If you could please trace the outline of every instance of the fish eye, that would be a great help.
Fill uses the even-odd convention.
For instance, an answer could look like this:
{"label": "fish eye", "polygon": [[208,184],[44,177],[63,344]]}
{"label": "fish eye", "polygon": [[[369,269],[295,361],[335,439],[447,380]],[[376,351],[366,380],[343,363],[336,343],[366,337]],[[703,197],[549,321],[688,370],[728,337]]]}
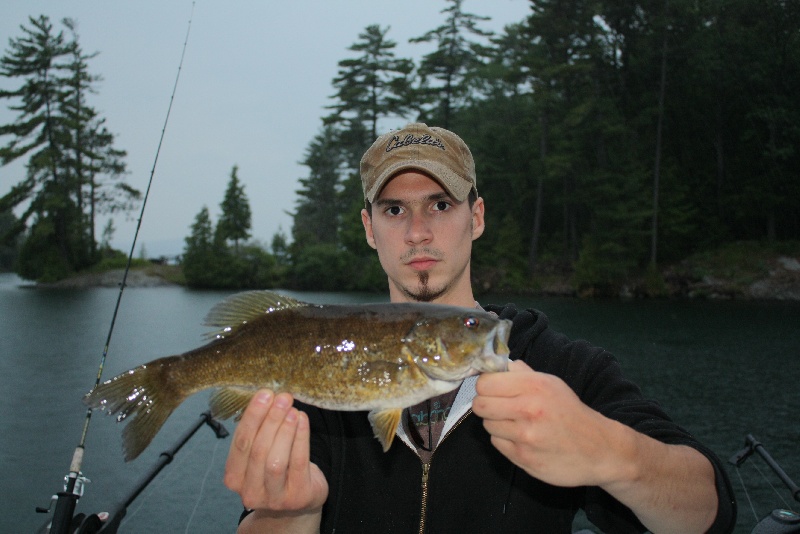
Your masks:
{"label": "fish eye", "polygon": [[478,318],[471,316],[464,318],[464,326],[470,329],[474,328],[478,326],[480,322]]}

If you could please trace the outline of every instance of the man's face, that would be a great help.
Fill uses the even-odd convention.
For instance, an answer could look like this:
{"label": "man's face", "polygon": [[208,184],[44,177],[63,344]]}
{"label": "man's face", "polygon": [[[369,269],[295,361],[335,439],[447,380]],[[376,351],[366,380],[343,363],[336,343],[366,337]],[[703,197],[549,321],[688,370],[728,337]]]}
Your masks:
{"label": "man's face", "polygon": [[411,171],[398,174],[386,184],[372,205],[372,216],[362,209],[362,218],[368,243],[377,250],[380,262],[389,279],[391,301],[417,301],[445,303],[466,306],[473,306],[469,267],[472,241],[481,235],[484,229],[484,207],[482,198],[478,198],[471,209],[467,201],[457,203],[437,181],[420,172]]}

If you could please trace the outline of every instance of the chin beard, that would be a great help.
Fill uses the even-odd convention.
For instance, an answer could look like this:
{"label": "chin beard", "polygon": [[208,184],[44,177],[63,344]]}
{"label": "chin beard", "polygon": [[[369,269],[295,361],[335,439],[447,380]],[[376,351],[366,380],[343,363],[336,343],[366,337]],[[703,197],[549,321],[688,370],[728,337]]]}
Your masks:
{"label": "chin beard", "polygon": [[419,286],[413,289],[406,287],[402,288],[403,292],[411,299],[418,302],[431,302],[437,299],[447,291],[447,286],[434,290],[429,285],[429,274],[426,270],[418,274]]}

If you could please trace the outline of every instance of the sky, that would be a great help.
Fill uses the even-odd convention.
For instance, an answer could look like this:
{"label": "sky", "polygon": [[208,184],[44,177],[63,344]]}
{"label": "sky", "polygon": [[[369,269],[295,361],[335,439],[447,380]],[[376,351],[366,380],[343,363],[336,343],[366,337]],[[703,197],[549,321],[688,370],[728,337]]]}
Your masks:
{"label": "sky", "polygon": [[[0,41],[5,55],[10,38],[23,36],[20,25],[29,26],[28,16],[47,15],[58,31],[65,16],[77,21],[78,40],[85,53],[100,53],[88,62],[90,72],[102,77],[88,103],[100,113],[115,138],[115,147],[127,151],[127,182],[144,193],[152,171],[162,130],[164,137],[135,248],[137,257],[144,249],[148,257],[180,254],[197,214],[205,205],[216,222],[232,168],[236,164],[252,213],[252,239],[268,247],[275,232],[290,234],[300,178],[308,177],[308,169],[300,163],[311,140],[321,131],[321,118],[328,114],[339,60],[358,56],[348,49],[368,25],[390,26],[387,37],[396,42],[395,56],[417,59],[431,50],[430,45],[407,43],[444,23],[446,0],[294,0],[290,1],[258,0],[141,0],[117,1],[11,0],[0,7]],[[529,13],[528,0],[464,0],[463,11],[492,18],[479,27],[500,33],[507,24],[519,22]],[[126,252],[132,248],[140,207],[127,216],[115,214],[112,246]],[[25,176],[23,160],[0,168],[0,197]],[[184,59],[166,130],[164,125],[188,30],[188,40]],[[0,103],[0,124],[8,124],[16,118],[5,100]],[[0,88],[17,89],[21,80],[0,78]],[[98,240],[107,222],[106,216],[97,221]],[[401,124],[382,124],[382,129],[400,128]],[[0,137],[3,147],[11,138]]]}

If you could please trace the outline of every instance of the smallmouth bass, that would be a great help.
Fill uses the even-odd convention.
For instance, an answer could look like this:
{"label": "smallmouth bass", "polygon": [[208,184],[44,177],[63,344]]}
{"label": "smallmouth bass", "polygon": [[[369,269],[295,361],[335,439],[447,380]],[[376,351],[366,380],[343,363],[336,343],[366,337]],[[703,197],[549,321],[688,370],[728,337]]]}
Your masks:
{"label": "smallmouth bass", "polygon": [[100,384],[83,398],[86,405],[117,415],[118,422],[131,418],[123,431],[123,446],[126,462],[136,458],[147,447],[173,410],[192,394],[210,388],[218,388],[209,400],[214,417],[225,419],[241,413],[259,388],[290,393],[299,401],[325,409],[351,411],[368,411],[373,430],[385,452],[390,447],[404,408],[457,388],[463,379],[474,374],[507,370],[509,350],[507,344],[511,322],[479,309],[420,303],[397,303],[350,305],[312,305],[268,291],[248,291],[229,297],[213,307],[206,318],[206,324],[219,329],[209,334],[211,342],[182,354],[161,358],[130,370]]}

